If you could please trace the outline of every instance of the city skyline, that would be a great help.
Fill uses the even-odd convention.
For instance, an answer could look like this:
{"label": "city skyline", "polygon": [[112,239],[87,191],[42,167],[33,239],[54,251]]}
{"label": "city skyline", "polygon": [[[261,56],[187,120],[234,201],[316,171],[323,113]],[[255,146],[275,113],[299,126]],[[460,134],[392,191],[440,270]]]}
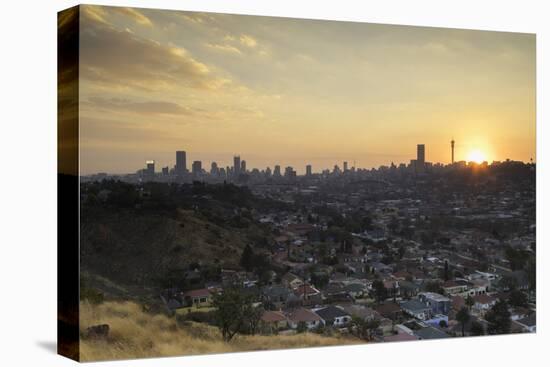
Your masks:
{"label": "city skyline", "polygon": [[163,166],[174,164],[173,152],[185,148],[189,155],[187,161],[216,162],[222,167],[230,164],[233,155],[237,153],[246,158],[249,167],[293,166],[302,174],[309,163],[315,171],[348,161],[358,167],[369,168],[409,161],[414,156],[417,142],[425,143],[427,161],[451,163],[450,140],[455,139],[455,160],[481,159],[535,161],[535,35],[528,34],[262,17],[91,6],[82,6],[81,69],[81,175],[102,172],[120,174],[141,168],[146,160],[153,159]]}

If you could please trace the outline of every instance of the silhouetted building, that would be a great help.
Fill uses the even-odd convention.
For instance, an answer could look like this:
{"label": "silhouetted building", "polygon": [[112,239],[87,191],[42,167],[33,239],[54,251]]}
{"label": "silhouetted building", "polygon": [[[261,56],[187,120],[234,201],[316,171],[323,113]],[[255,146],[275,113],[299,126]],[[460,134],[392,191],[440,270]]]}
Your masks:
{"label": "silhouetted building", "polygon": [[194,175],[198,175],[198,174],[202,173],[202,162],[200,161],[194,161],[192,165],[192,172]]}
{"label": "silhouetted building", "polygon": [[163,167],[162,170],[162,175],[166,176],[169,175],[169,167]]}
{"label": "silhouetted building", "polygon": [[176,157],[175,174],[179,176],[183,175],[187,172],[186,161],[186,152],[184,151],[176,151]]}
{"label": "silhouetted building", "polygon": [[148,160],[150,161],[146,161],[146,168],[145,173],[146,175],[151,177],[154,176],[155,172],[155,161],[153,160]]}
{"label": "silhouetted building", "polygon": [[454,164],[454,149],[455,143],[454,139],[452,140],[451,141],[451,163]]}
{"label": "silhouetted building", "polygon": [[280,165],[275,165],[274,168],[273,176],[280,177],[281,175],[281,169]]}
{"label": "silhouetted building", "polygon": [[247,172],[246,167],[246,160],[242,160],[241,163],[241,168],[240,172],[242,173],[246,173]]}
{"label": "silhouetted building", "polygon": [[219,170],[218,166],[216,162],[213,162],[212,161],[211,166],[210,174],[214,176],[218,176],[219,174]]}
{"label": "silhouetted building", "polygon": [[348,170],[348,163],[349,162],[345,161],[343,163],[343,168],[344,172],[347,172]]}
{"label": "silhouetted building", "polygon": [[233,170],[233,174],[234,176],[238,176],[240,172],[241,166],[240,156],[234,156],[233,160],[234,160]]}
{"label": "silhouetted building", "polygon": [[306,165],[306,176],[311,176],[312,174],[312,166],[310,165]]}

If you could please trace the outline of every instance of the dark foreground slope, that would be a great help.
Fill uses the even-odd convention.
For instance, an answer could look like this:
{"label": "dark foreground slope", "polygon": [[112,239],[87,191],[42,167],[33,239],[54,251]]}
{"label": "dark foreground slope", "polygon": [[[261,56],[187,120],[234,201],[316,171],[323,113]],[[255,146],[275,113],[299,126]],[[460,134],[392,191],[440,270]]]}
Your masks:
{"label": "dark foreground slope", "polygon": [[140,186],[111,181],[103,181],[99,183],[85,183],[81,188],[81,270],[84,281],[93,282],[95,287],[109,294],[121,294],[128,293],[138,295],[150,293],[150,289],[174,286],[184,278],[186,272],[196,264],[200,265],[201,272],[209,273],[203,278],[216,278],[221,268],[237,268],[243,248],[248,244],[260,248],[269,242],[271,234],[268,229],[253,220],[253,213],[275,204],[265,202],[254,197],[247,189],[229,185],[205,185],[201,184],[185,185],[151,184]]}

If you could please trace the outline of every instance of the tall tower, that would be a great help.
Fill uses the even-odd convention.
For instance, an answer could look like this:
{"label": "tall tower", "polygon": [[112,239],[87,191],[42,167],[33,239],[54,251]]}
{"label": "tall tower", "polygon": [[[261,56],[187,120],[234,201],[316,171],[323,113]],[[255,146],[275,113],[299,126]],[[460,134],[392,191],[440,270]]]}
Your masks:
{"label": "tall tower", "polygon": [[454,137],[451,141],[451,152],[452,164],[454,164],[454,148],[455,144]]}
{"label": "tall tower", "polygon": [[176,160],[175,171],[176,175],[180,176],[185,174],[187,170],[186,165],[186,152],[184,151],[176,151]]}
{"label": "tall tower", "polygon": [[238,177],[240,173],[241,167],[241,163],[240,156],[234,156],[233,161],[234,159],[234,163],[233,167],[234,171],[233,172],[235,177]]}

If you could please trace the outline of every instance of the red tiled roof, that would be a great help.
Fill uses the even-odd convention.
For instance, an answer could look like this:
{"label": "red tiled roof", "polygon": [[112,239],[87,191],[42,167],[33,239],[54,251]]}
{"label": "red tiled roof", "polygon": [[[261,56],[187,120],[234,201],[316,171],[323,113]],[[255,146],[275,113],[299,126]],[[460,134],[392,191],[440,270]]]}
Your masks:
{"label": "red tiled roof", "polygon": [[289,319],[294,322],[299,322],[304,321],[302,322],[315,321],[321,321],[321,317],[312,311],[304,308],[299,308],[288,315]]}
{"label": "red tiled roof", "polygon": [[278,322],[286,320],[286,319],[285,315],[281,312],[277,311],[265,311],[260,319],[265,322]]}
{"label": "red tiled roof", "polygon": [[480,294],[482,295],[477,295],[473,297],[474,302],[482,304],[489,304],[496,301],[496,298],[489,296],[486,294]]}
{"label": "red tiled roof", "polygon": [[191,290],[184,293],[184,297],[192,297],[190,298],[199,297],[207,297],[211,295],[210,291],[209,290],[204,288],[204,289]]}

